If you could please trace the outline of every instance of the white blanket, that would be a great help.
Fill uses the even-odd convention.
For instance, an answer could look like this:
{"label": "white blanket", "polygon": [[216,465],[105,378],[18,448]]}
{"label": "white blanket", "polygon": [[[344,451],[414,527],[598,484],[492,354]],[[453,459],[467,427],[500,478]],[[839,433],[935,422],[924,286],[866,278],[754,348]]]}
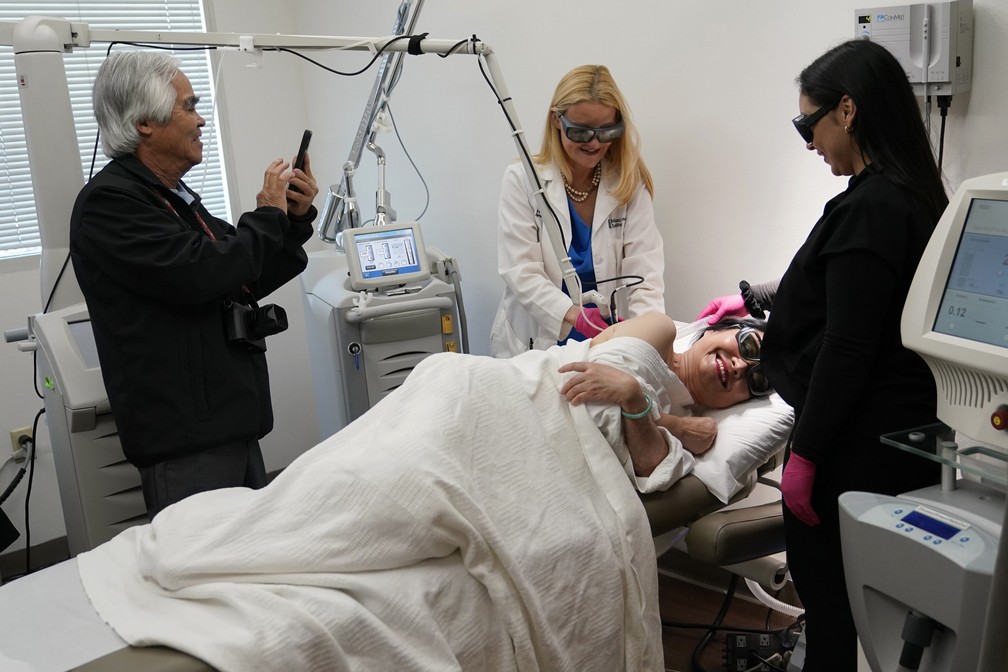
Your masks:
{"label": "white blanket", "polygon": [[78,559],[83,584],[98,613],[132,645],[162,644],[193,654],[221,670],[623,670],[642,671],[663,669],[654,550],[644,510],[620,463],[584,407],[571,407],[558,393],[562,360],[584,357],[576,348],[556,348],[507,360],[445,354],[424,359],[403,386],[354,423],[300,457],[264,490],[231,489],[204,493],[167,508],[149,525],[133,528]]}

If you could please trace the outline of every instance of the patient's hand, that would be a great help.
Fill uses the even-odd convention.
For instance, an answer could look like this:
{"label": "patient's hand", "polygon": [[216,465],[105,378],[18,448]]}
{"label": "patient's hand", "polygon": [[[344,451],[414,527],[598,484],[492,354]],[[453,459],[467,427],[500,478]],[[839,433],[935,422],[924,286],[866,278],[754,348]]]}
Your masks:
{"label": "patient's hand", "polygon": [[574,362],[563,365],[557,370],[561,373],[577,373],[565,381],[559,392],[573,405],[577,405],[590,402],[616,404],[622,406],[638,403],[637,409],[644,406],[640,401],[642,394],[640,386],[636,379],[629,374],[614,367],[605,364],[588,362]]}
{"label": "patient's hand", "polygon": [[717,423],[713,418],[705,417],[684,417],[671,415],[663,413],[658,421],[659,425],[664,427],[681,442],[686,450],[695,455],[701,455],[711,448],[716,438],[717,430]]}

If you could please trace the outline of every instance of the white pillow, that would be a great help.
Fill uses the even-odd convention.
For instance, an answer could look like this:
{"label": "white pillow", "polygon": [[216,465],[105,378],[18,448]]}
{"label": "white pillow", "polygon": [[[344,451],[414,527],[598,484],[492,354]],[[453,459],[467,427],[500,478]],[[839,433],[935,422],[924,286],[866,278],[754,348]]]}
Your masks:
{"label": "white pillow", "polygon": [[784,447],[793,422],[793,409],[775,393],[765,397],[758,397],[726,409],[709,410],[700,414],[716,419],[718,431],[713,447],[702,455],[696,456],[693,472],[716,497],[726,504],[747,482],[751,473]]}
{"label": "white pillow", "polygon": [[[714,418],[718,425],[717,437],[711,449],[696,458],[693,472],[717,498],[726,503],[748,483],[749,475],[784,446],[793,423],[793,410],[777,393],[764,397],[756,397],[726,409],[707,410],[699,414]],[[685,351],[690,346],[695,330],[690,325],[680,327],[674,347],[677,352]]]}

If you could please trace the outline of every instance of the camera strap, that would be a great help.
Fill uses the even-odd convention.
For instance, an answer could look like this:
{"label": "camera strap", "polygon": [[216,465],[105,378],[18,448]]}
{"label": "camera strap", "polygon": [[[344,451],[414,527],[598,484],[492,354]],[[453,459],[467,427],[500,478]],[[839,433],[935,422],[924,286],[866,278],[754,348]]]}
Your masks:
{"label": "camera strap", "polygon": [[[200,215],[197,210],[192,209],[193,214],[204,232],[213,243],[219,241]],[[173,214],[184,223],[185,221],[166,197],[162,193],[155,191],[159,197]],[[254,297],[247,285],[243,283],[242,288],[253,308],[258,308]]]}
{"label": "camera strap", "polygon": [[[205,233],[212,241],[217,242],[218,239],[216,237],[200,215],[197,210],[193,209],[192,211],[197,221]],[[184,221],[175,208],[165,196],[159,192],[156,192],[159,197],[173,214],[180,219]]]}

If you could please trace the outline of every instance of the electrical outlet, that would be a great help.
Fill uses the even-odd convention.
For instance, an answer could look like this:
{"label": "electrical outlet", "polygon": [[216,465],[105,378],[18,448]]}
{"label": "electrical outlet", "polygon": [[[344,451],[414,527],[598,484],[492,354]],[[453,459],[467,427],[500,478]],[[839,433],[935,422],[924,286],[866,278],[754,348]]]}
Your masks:
{"label": "electrical outlet", "polygon": [[793,642],[785,642],[781,633],[726,633],[724,657],[725,669],[731,672],[767,672],[771,670],[782,669],[786,668],[786,661],[783,666],[779,665],[786,655],[790,658],[790,652],[794,646]]}
{"label": "electrical outlet", "polygon": [[13,453],[17,453],[23,447],[20,442],[20,438],[23,436],[32,437],[32,431],[31,427],[23,427],[25,428],[15,429],[10,432],[12,448]]}

